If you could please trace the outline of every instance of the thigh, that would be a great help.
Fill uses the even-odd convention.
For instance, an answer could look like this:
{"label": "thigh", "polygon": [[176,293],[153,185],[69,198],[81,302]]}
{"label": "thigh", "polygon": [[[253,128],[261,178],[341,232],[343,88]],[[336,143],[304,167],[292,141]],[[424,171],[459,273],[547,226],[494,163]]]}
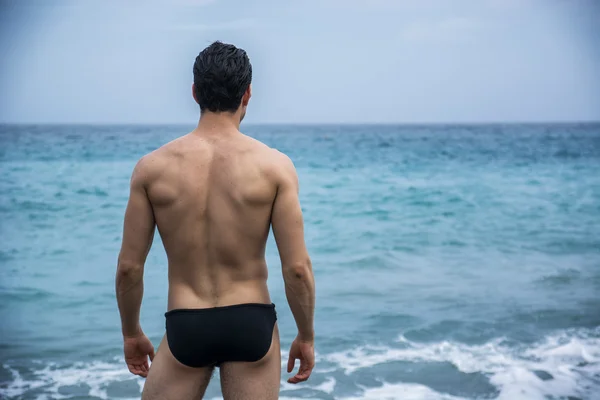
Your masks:
{"label": "thigh", "polygon": [[273,333],[271,346],[265,357],[256,362],[235,362],[225,363],[221,365],[220,370],[221,384],[224,400],[253,400],[257,399],[266,400],[278,400],[281,375],[281,358],[278,328],[276,323]]}
{"label": "thigh", "polygon": [[170,350],[165,336],[162,340],[154,360],[151,365],[144,387],[141,400],[196,400],[202,398],[210,380],[213,368],[193,368],[185,366],[175,359]]}

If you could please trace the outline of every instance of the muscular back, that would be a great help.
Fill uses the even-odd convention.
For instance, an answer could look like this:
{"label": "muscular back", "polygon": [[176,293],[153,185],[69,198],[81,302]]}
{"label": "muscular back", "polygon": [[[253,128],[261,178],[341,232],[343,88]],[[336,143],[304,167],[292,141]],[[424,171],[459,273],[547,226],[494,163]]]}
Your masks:
{"label": "muscular back", "polygon": [[171,142],[145,157],[140,163],[145,170],[145,189],[167,254],[169,266],[169,309],[188,307],[208,307],[246,302],[270,302],[266,285],[267,269],[264,256],[274,202],[277,192],[277,163],[281,154],[259,142],[239,133],[227,135],[204,135],[190,134]]}

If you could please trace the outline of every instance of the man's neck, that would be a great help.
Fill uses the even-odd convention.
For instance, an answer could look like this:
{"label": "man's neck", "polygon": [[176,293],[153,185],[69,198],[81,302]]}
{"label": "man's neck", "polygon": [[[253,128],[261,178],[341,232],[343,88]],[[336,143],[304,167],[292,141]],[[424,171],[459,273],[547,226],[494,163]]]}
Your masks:
{"label": "man's neck", "polygon": [[212,132],[219,132],[221,133],[229,131],[239,131],[240,123],[240,119],[237,113],[219,112],[221,113],[205,112],[201,114],[201,116],[196,131],[209,133]]}

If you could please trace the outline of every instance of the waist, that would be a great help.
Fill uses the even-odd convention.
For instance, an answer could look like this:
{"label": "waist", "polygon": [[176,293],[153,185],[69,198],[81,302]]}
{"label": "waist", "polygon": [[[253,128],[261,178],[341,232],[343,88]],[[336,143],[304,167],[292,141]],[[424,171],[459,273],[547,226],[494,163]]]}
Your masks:
{"label": "waist", "polygon": [[169,285],[168,310],[179,309],[202,309],[232,306],[242,304],[272,304],[265,279],[254,280],[231,282],[216,284],[211,284],[211,282],[205,282],[201,285],[195,285],[184,282],[175,282],[171,281]]}
{"label": "waist", "polygon": [[166,312],[165,315],[167,317],[180,314],[208,314],[212,312],[227,311],[231,310],[231,311],[247,309],[263,309],[271,311],[275,310],[275,303],[240,303],[238,304],[233,304],[224,306],[220,306],[201,308],[180,308],[172,309]]}

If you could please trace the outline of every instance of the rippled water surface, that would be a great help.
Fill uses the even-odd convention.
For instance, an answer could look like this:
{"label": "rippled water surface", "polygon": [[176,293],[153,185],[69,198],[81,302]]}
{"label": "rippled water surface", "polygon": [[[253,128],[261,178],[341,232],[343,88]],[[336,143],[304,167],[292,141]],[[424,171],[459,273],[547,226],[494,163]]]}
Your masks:
{"label": "rippled water surface", "polygon": [[[316,320],[318,365],[309,383],[297,387],[282,382],[281,398],[348,399],[489,399],[600,398],[600,124],[566,125],[392,126],[248,126],[243,131],[290,155],[298,168],[309,250],[313,259],[318,291]],[[119,399],[139,397],[142,381],[129,374],[121,360],[120,328],[114,293],[114,273],[131,170],[139,157],[192,128],[183,126],[3,126],[0,134],[0,397],[10,399]],[[157,345],[163,333],[166,302],[166,259],[158,236],[147,262],[141,325]],[[267,249],[272,297],[277,305],[284,352],[295,335],[293,320],[286,304],[276,248],[271,237]],[[209,388],[207,398],[221,398],[217,380]]]}

